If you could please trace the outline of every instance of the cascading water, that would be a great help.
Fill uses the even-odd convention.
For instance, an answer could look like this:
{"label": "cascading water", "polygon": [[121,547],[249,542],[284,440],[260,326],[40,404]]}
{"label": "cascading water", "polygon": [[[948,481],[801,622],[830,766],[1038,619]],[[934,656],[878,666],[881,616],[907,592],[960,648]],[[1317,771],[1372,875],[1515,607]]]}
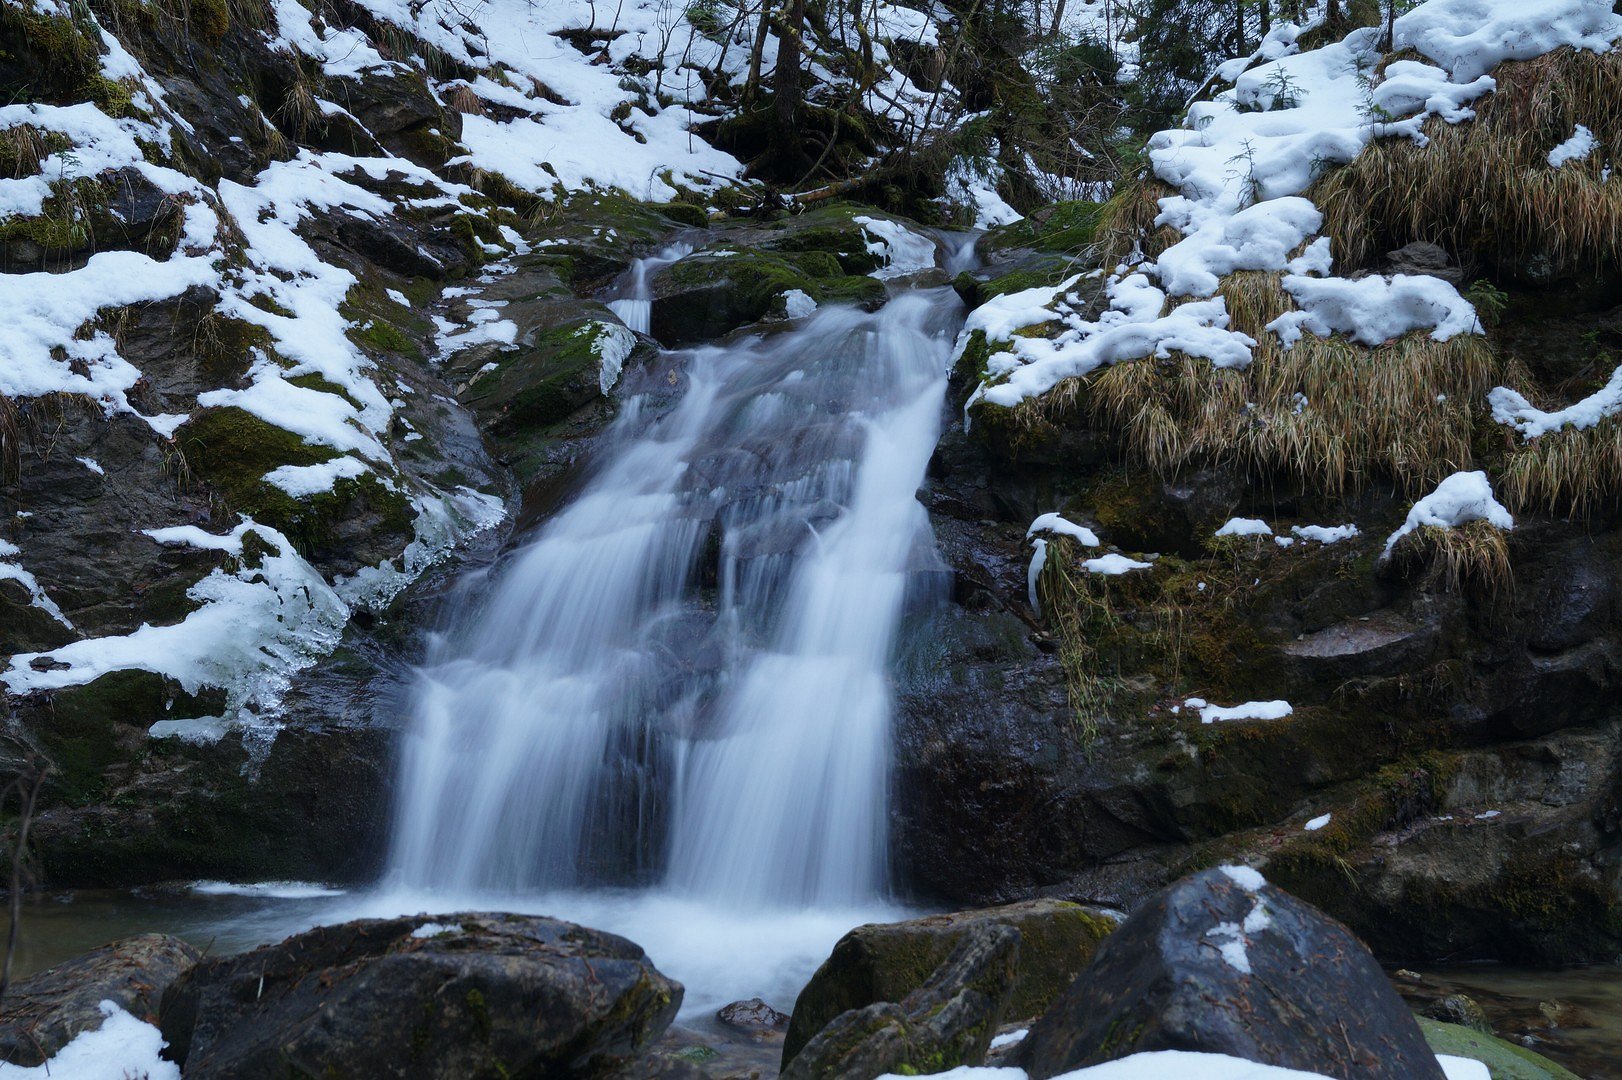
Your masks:
{"label": "cascading water", "polygon": [[[574,499],[494,573],[487,592],[435,646],[422,670],[403,761],[389,881],[412,896],[475,893],[511,907],[525,895],[613,896],[603,886],[652,886],[641,894],[688,905],[680,917],[595,913],[599,924],[633,935],[661,959],[658,936],[702,906],[720,935],[745,912],[871,908],[884,894],[891,707],[888,664],[907,605],[937,596],[944,579],[925,512],[915,497],[938,434],[951,338],[961,307],[948,288],[903,292],[877,314],[830,308],[781,333],[671,355],[627,389],[619,417],[597,446],[597,470]],[[819,953],[852,921],[835,918],[815,930]]]}
{"label": "cascading water", "polygon": [[608,301],[607,306],[634,332],[645,335],[651,333],[651,313],[652,309],[651,276],[661,267],[680,260],[693,251],[692,244],[678,242],[667,247],[657,255],[635,260],[630,270],[626,296]]}

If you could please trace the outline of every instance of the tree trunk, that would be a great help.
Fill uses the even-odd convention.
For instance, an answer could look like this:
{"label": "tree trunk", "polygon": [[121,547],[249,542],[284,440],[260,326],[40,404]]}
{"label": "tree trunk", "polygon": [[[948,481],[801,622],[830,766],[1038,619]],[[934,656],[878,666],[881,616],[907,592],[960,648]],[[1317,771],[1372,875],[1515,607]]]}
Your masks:
{"label": "tree trunk", "polygon": [[763,52],[770,26],[770,9],[769,0],[762,0],[762,5],[760,19],[752,46],[747,76],[741,99],[743,105],[753,104],[759,94]]}
{"label": "tree trunk", "polygon": [[778,128],[777,136],[786,144],[793,136],[801,102],[801,76],[802,36],[805,18],[805,0],[790,0],[782,12],[782,21],[779,28],[779,46],[775,78],[775,115]]}

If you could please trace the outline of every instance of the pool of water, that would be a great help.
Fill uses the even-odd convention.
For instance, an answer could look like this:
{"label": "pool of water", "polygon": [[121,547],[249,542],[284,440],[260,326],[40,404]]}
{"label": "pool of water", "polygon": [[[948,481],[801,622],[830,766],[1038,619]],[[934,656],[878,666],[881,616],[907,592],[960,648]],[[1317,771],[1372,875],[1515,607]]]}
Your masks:
{"label": "pool of water", "polygon": [[1524,969],[1490,964],[1421,969],[1417,983],[1400,975],[1393,980],[1410,1004],[1418,1008],[1453,993],[1467,994],[1483,1007],[1499,1037],[1524,1045],[1590,1080],[1607,1080],[1622,1076],[1622,966],[1603,965],[1557,970]]}
{"label": "pool of water", "polygon": [[683,1019],[703,1018],[729,1002],[757,996],[787,1013],[801,988],[843,934],[861,923],[905,919],[919,912],[883,905],[833,909],[735,908],[663,891],[602,891],[513,897],[370,890],[346,892],[295,883],[237,886],[207,883],[184,888],[128,892],[90,891],[33,896],[24,905],[18,954],[14,959],[14,976],[27,975],[124,936],[148,932],[171,933],[212,954],[237,952],[278,940],[314,926],[368,917],[495,910],[548,915],[620,934],[642,946],[660,970],[685,985]]}

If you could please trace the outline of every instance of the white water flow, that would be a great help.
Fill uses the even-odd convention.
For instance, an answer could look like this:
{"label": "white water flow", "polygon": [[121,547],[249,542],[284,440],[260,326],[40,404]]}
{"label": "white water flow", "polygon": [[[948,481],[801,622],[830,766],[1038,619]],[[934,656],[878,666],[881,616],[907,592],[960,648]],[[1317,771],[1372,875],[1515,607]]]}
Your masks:
{"label": "white water flow", "polygon": [[[831,307],[786,332],[673,355],[630,393],[598,449],[598,470],[580,492],[493,575],[486,600],[465,610],[422,668],[402,768],[389,880],[405,894],[575,895],[607,885],[651,886],[659,904],[732,913],[711,921],[718,936],[742,911],[870,908],[884,897],[891,710],[889,662],[907,605],[937,598],[943,577],[925,511],[915,497],[938,435],[949,352],[960,309],[950,289],[904,292],[875,315]],[[633,938],[652,917],[598,892]],[[837,936],[836,918],[815,930],[819,950]],[[659,942],[640,940],[660,960]]]}
{"label": "white water flow", "polygon": [[633,331],[642,335],[651,334],[651,276],[661,267],[680,260],[693,251],[692,244],[678,242],[667,247],[656,255],[635,260],[630,268],[625,297],[607,301],[607,306]]}

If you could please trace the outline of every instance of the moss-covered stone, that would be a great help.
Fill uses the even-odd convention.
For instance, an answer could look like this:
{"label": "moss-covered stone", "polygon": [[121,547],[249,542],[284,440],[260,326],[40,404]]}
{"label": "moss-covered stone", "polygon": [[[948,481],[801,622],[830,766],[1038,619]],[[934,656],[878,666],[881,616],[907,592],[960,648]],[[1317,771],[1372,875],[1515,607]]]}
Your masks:
{"label": "moss-covered stone", "polygon": [[1114,929],[1115,921],[1095,909],[1060,901],[1040,900],[890,924],[872,924],[855,929],[845,936],[802,991],[794,1007],[784,1046],[784,1061],[788,1061],[836,1015],[877,1002],[897,1002],[925,983],[973,926],[991,925],[1012,926],[1022,937],[1008,1017],[1038,1016],[1075,978],[1093,956],[1099,942]]}
{"label": "moss-covered stone", "polygon": [[714,339],[740,326],[760,320],[779,308],[782,295],[793,290],[805,292],[820,304],[851,304],[872,310],[883,303],[887,294],[882,281],[863,275],[848,275],[835,254],[821,249],[779,252],[750,249],[726,255],[688,257],[665,268],[656,279],[652,318],[652,334],[668,346]]}
{"label": "moss-covered stone", "polygon": [[125,670],[110,672],[85,685],[62,689],[52,695],[48,716],[37,727],[37,735],[55,767],[49,780],[65,801],[76,804],[91,803],[105,794],[109,784],[108,769],[138,757],[147,727],[159,720],[216,715],[224,705],[223,694],[215,690],[198,696],[184,692],[174,681],[151,671]]}
{"label": "moss-covered stone", "polygon": [[1468,1058],[1485,1064],[1494,1080],[1580,1080],[1575,1074],[1531,1050],[1470,1028],[1419,1016],[1418,1021],[1429,1046],[1437,1054]]}

